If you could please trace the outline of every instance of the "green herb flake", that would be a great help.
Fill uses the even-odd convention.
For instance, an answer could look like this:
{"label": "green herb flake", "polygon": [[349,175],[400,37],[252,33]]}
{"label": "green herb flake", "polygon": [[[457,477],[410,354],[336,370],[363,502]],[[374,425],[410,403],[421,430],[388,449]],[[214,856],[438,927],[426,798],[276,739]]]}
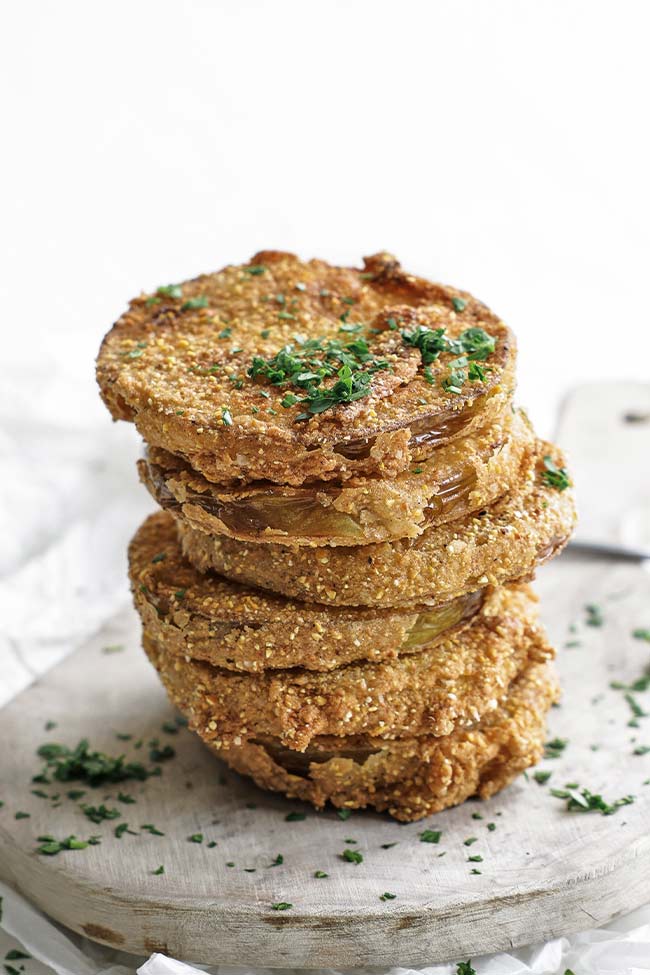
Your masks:
{"label": "green herb flake", "polygon": [[385,901],[392,900],[396,899],[397,895],[393,893],[387,892],[385,892],[379,896],[380,901]]}
{"label": "green herb flake", "polygon": [[73,835],[71,835],[62,840],[57,840],[51,836],[38,837],[39,842],[43,844],[37,848],[36,853],[43,855],[51,856],[56,855],[65,850],[81,850],[85,849],[90,845],[97,845],[100,841],[100,837],[91,837],[86,841],[79,840]]}
{"label": "green herb flake", "polygon": [[455,311],[460,313],[465,310],[467,304],[466,301],[461,298],[457,297],[452,297],[451,301],[453,307]]}
{"label": "green herb flake", "polygon": [[207,307],[209,303],[207,296],[203,295],[186,300],[181,306],[181,311],[194,310],[202,309]]}
{"label": "green herb flake", "polygon": [[568,740],[559,738],[556,737],[546,743],[545,748],[544,757],[547,759],[556,759],[561,757],[568,744]]}
{"label": "green herb flake", "polygon": [[473,968],[470,959],[465,962],[458,962],[457,967],[456,975],[477,975],[476,970]]}
{"label": "green herb flake", "polygon": [[121,812],[116,808],[109,808],[104,803],[98,806],[86,805],[82,805],[82,809],[87,818],[93,823],[98,824],[106,820],[111,820],[121,817]]}
{"label": "green herb flake", "polygon": [[296,811],[292,811],[285,816],[285,821],[289,822],[293,822],[304,821],[307,817],[306,813]]}
{"label": "green herb flake", "polygon": [[278,854],[274,860],[269,865],[270,867],[274,867],[282,865],[284,862],[284,858],[282,854]]}
{"label": "green herb flake", "polygon": [[596,811],[604,815],[613,815],[620,807],[634,803],[634,797],[629,795],[609,803],[599,794],[595,794],[585,788],[578,791],[577,785],[574,789],[551,789],[550,794],[556,798],[566,800],[566,807],[568,812],[589,812]]}
{"label": "green herb flake", "polygon": [[547,783],[550,779],[552,775],[552,771],[542,770],[538,770],[533,773],[533,778],[539,785],[543,785]]}
{"label": "green herb flake", "polygon": [[353,863],[357,865],[363,862],[363,855],[359,851],[350,849],[346,849],[341,853],[341,858],[347,862]]}
{"label": "green herb flake", "polygon": [[160,865],[158,868],[152,871],[153,875],[162,875],[165,873],[165,869],[164,865]]}
{"label": "green herb flake", "polygon": [[242,269],[247,274],[251,276],[260,276],[264,274],[267,270],[264,265],[251,265]]}
{"label": "green herb flake", "polygon": [[182,297],[182,285],[175,284],[157,287],[156,294],[159,296],[173,298],[177,299]]}
{"label": "green herb flake", "polygon": [[130,830],[127,823],[123,822],[116,826],[114,830],[114,834],[117,839],[121,839],[124,834],[127,833],[131,835],[138,835],[138,834]]}
{"label": "green herb flake", "polygon": [[438,844],[442,835],[442,831],[438,830],[426,829],[418,835],[421,842]]}
{"label": "green herb flake", "polygon": [[85,782],[93,788],[108,783],[117,783],[129,780],[143,781],[152,776],[160,775],[160,768],[147,769],[143,764],[135,762],[127,762],[124,755],[113,757],[98,751],[91,750],[87,739],[82,739],[74,749],[64,745],[53,743],[43,744],[37,751],[38,756],[46,762],[40,776],[34,777],[33,781],[50,781],[50,777],[59,782],[66,782],[76,780]]}
{"label": "green herb flake", "polygon": [[223,425],[228,426],[232,426],[234,421],[232,415],[230,411],[227,407],[221,407],[221,418]]}
{"label": "green herb flake", "polygon": [[634,639],[641,640],[646,642],[650,642],[650,629],[642,628],[638,628],[632,631],[632,635]]}
{"label": "green herb flake", "polygon": [[18,949],[12,949],[7,952],[4,960],[7,961],[30,960],[32,956]]}
{"label": "green herb flake", "polygon": [[159,830],[152,824],[141,824],[140,829],[145,831],[152,835],[159,836],[163,836],[166,834]]}
{"label": "green herb flake", "polygon": [[541,475],[543,481],[546,485],[559,491],[563,491],[572,485],[567,470],[563,467],[558,467],[555,463],[550,455],[545,455],[543,458],[544,470]]}
{"label": "green herb flake", "polygon": [[193,843],[202,844],[204,837],[202,833],[196,833],[187,837],[188,841]]}
{"label": "green herb flake", "polygon": [[149,757],[151,762],[162,762],[167,761],[176,756],[176,753],[173,747],[168,744],[160,748],[157,744],[150,748]]}
{"label": "green herb flake", "polygon": [[352,814],[352,810],[343,808],[341,809],[337,809],[336,814],[339,819],[345,821],[349,819]]}
{"label": "green herb flake", "polygon": [[328,878],[329,875],[325,872],[321,870],[318,870],[314,872],[313,876],[318,879],[323,879]]}
{"label": "green herb flake", "polygon": [[28,818],[30,818],[31,814],[27,812],[23,811],[17,811],[14,816],[15,820],[22,820]]}
{"label": "green herb flake", "polygon": [[293,906],[293,904],[286,902],[277,902],[271,904],[271,908],[276,911],[285,911],[291,909]]}

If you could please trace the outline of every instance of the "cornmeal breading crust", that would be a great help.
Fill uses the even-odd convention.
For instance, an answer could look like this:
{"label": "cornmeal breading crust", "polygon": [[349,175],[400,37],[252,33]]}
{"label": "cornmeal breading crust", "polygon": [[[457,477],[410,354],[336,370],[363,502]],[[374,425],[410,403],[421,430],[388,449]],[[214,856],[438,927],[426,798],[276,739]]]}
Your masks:
{"label": "cornmeal breading crust", "polygon": [[535,617],[536,601],[527,587],[504,593],[499,615],[479,615],[467,629],[424,650],[379,663],[358,662],[323,674],[300,669],[268,671],[260,674],[238,674],[171,652],[145,625],[143,643],[173,702],[190,718],[190,727],[222,749],[260,735],[273,736],[294,750],[303,751],[316,736],[366,734],[389,739],[424,735],[445,736],[460,726],[476,723],[484,714],[497,707],[513,679],[527,664],[549,660],[553,653]]}
{"label": "cornmeal breading crust", "polygon": [[342,485],[326,484],[293,488],[265,483],[236,490],[217,486],[192,470],[184,461],[158,448],[149,448],[146,460],[139,461],[140,478],[162,507],[177,512],[192,528],[254,542],[289,542],[293,545],[359,545],[418,536],[426,527],[456,520],[495,501],[524,476],[534,461],[535,436],[525,417],[508,409],[505,417],[474,436],[439,447],[433,457],[419,463],[411,472],[392,479],[351,478]]}
{"label": "cornmeal breading crust", "polygon": [[[389,741],[375,738],[320,738],[313,741],[308,752],[301,755],[287,750],[274,740],[248,741],[217,754],[233,769],[252,778],[261,788],[286,794],[290,798],[308,801],[320,809],[329,801],[338,808],[355,809],[371,806],[404,822],[415,821],[461,802],[473,795],[487,799],[509,784],[523,771],[541,759],[546,735],[546,713],[559,696],[559,685],[550,665],[534,663],[525,670],[511,687],[507,697],[476,726],[456,729],[448,736],[407,738]],[[339,751],[342,757],[329,757]]]}
{"label": "cornmeal breading crust", "polygon": [[401,606],[426,602],[437,604],[488,585],[496,586],[534,572],[535,566],[562,548],[574,527],[575,513],[571,490],[560,491],[544,482],[543,456],[550,455],[560,467],[565,460],[555,446],[539,441],[537,459],[528,476],[507,495],[479,513],[462,520],[427,529],[418,538],[351,548],[312,548],[240,541],[195,530],[179,517],[178,528],[184,554],[201,571],[212,569],[233,580],[278,592],[289,597],[331,605]]}
{"label": "cornmeal breading crust", "polygon": [[327,671],[357,660],[380,660],[419,650],[467,626],[478,612],[488,616],[499,614],[507,590],[480,590],[437,607],[424,606],[405,610],[377,610],[367,607],[329,607],[318,604],[309,605],[233,583],[214,574],[202,575],[182,555],[172,516],[161,511],[149,517],[138,530],[129,547],[129,571],[136,606],[150,634],[161,641],[170,652],[205,661],[219,667],[250,672],[299,666],[310,670]]}
{"label": "cornmeal breading crust", "polygon": [[[515,348],[513,335],[490,310],[466,293],[406,274],[391,255],[379,254],[365,260],[363,269],[333,267],[320,260],[304,262],[290,254],[269,251],[256,254],[249,265],[228,267],[185,283],[170,293],[138,296],[104,339],[96,366],[101,395],[115,419],[133,420],[146,441],[187,459],[192,468],[218,483],[270,480],[276,483],[298,485],[308,480],[343,480],[353,475],[395,477],[441,444],[470,434],[502,415],[514,391]],[[296,422],[301,405],[281,405],[287,390],[246,374],[254,356],[270,358],[288,344],[295,344],[297,337],[349,341],[357,335],[367,338],[372,355],[386,360],[391,368],[373,372],[371,395],[328,409],[305,422]],[[456,354],[445,352],[424,371],[419,350],[404,343],[399,331],[420,326],[446,329],[446,335],[456,339],[466,328],[483,328],[498,341],[482,380],[465,383],[456,394],[443,388]]]}

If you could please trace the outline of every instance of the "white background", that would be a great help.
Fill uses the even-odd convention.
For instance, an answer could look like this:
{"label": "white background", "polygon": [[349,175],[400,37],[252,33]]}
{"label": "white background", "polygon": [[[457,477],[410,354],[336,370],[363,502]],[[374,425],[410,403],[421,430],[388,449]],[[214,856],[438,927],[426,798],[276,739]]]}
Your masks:
{"label": "white background", "polygon": [[133,294],[275,248],[347,263],[379,249],[393,250],[407,268],[468,289],[491,305],[517,332],[521,345],[520,396],[544,431],[550,427],[556,399],[569,384],[585,379],[646,377],[650,338],[646,287],[650,263],[649,4],[641,0],[469,0],[312,0],[115,0],[111,2],[21,2],[6,8],[0,43],[3,106],[2,195],[2,354],[44,372],[55,371],[79,387],[78,409],[99,414],[91,363],[102,335]]}
{"label": "white background", "polygon": [[282,249],[347,264],[380,249],[392,250],[409,270],[465,288],[483,299],[513,327],[520,341],[519,394],[542,433],[550,433],[560,397],[574,383],[606,379],[648,380],[650,307],[646,296],[650,264],[649,5],[645,0],[347,0],[190,0],[22,1],[5,7],[0,33],[0,474],[0,704],[128,603],[124,554],[127,540],[150,502],[135,480],[137,436],[127,425],[112,426],[96,392],[93,361],[101,338],[133,294],[249,258],[257,249]]}

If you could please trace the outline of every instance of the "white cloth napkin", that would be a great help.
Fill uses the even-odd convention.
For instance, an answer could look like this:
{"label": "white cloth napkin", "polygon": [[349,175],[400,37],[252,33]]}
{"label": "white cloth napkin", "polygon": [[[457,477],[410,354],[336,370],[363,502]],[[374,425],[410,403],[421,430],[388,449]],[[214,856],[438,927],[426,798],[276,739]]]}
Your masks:
{"label": "white cloth napkin", "polygon": [[[152,502],[136,482],[134,463],[141,445],[129,425],[111,425],[99,402],[90,371],[83,383],[67,374],[64,360],[36,376],[32,366],[27,377],[18,367],[3,374],[0,407],[0,523],[0,616],[4,627],[1,639],[0,706],[95,632],[129,601],[125,556],[128,540]],[[2,884],[3,910],[0,925],[0,958],[19,945],[32,957],[25,963],[25,975],[126,975],[137,971],[143,975],[189,975],[199,969],[156,953],[148,961],[106,949],[63,930]],[[472,961],[478,975],[563,975],[567,968],[580,975],[639,975],[650,972],[650,906],[605,928],[555,940],[545,944]],[[456,975],[456,963],[423,968],[422,975]],[[209,970],[222,975],[254,975],[251,970],[222,967]],[[368,975],[410,975],[411,969],[372,970]]]}

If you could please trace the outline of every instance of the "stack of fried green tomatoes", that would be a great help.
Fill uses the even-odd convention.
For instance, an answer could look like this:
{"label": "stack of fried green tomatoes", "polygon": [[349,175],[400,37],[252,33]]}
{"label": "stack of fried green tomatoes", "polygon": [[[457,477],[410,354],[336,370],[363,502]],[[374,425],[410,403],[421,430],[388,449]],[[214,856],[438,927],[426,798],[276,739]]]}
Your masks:
{"label": "stack of fried green tomatoes", "polygon": [[102,343],[96,368],[101,394],[114,418],[133,421],[147,444],[139,476],[162,509],[142,524],[130,546],[130,574],[146,651],[175,705],[214,754],[261,786],[321,806],[386,810],[399,820],[413,821],[477,794],[488,798],[539,759],[545,737],[545,715],[559,693],[530,582],[537,565],[562,550],[576,519],[569,476],[558,448],[537,438],[525,414],[514,405],[516,349],[513,334],[486,306],[464,292],[405,273],[395,258],[384,252],[365,259],[360,270],[267,250],[250,260],[134,299]]}

